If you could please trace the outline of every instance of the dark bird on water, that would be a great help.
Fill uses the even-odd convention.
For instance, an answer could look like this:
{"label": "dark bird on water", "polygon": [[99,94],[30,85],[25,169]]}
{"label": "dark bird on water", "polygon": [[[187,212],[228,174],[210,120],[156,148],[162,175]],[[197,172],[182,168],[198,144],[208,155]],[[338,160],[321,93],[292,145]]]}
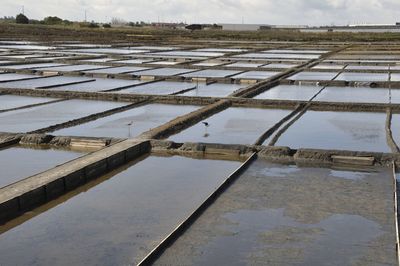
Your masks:
{"label": "dark bird on water", "polygon": [[207,127],[209,127],[209,123],[207,122],[201,122]]}

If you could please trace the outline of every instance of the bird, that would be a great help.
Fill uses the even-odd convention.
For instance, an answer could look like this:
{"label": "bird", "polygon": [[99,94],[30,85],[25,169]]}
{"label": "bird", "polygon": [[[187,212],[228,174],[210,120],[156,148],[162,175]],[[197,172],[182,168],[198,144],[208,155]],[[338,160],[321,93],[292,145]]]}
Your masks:
{"label": "bird", "polygon": [[206,126],[204,127],[209,127],[211,125],[207,122],[201,122]]}
{"label": "bird", "polygon": [[128,125],[129,126],[133,125],[133,121],[130,122],[126,124]]}

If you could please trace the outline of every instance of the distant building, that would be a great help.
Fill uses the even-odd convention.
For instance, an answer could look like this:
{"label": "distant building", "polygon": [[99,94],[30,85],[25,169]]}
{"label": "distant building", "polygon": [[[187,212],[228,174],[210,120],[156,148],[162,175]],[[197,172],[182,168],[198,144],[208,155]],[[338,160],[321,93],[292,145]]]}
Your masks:
{"label": "distant building", "polygon": [[271,27],[271,25],[263,24],[217,24],[222,27],[222,30],[235,31],[257,31],[261,29],[261,27]]}
{"label": "distant building", "polygon": [[239,31],[257,31],[262,30],[281,29],[294,30],[306,28],[309,26],[297,25],[279,25],[259,24],[220,24],[218,25],[222,27],[222,30]]}
{"label": "distant building", "polygon": [[314,33],[323,32],[341,32],[360,33],[364,33],[362,32],[369,33],[400,33],[400,23],[395,23],[397,24],[354,24],[346,26],[328,26],[316,27],[312,27],[305,29],[301,29],[302,32],[316,32]]}

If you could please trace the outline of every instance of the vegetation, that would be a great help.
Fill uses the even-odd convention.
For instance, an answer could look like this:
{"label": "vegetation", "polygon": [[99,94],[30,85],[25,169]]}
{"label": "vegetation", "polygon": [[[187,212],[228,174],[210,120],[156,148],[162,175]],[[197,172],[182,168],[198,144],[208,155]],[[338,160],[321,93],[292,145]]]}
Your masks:
{"label": "vegetation", "polygon": [[147,24],[133,23],[133,27],[121,27],[113,25],[112,28],[104,29],[109,26],[101,27],[96,23],[92,22],[80,23],[73,23],[66,25],[65,23],[52,25],[44,24],[33,24],[41,21],[30,20],[30,25],[17,24],[3,20],[0,24],[0,35],[4,38],[19,38],[45,40],[66,40],[72,38],[83,41],[87,40],[102,43],[120,41],[175,41],[179,43],[186,41],[196,40],[198,42],[209,39],[224,40],[269,41],[298,41],[319,42],[323,41],[354,42],[360,41],[367,42],[377,42],[381,41],[400,42],[400,33],[340,33],[336,32],[318,33],[305,33],[295,30],[275,30],[275,29],[253,32],[248,32],[226,31],[215,29],[200,30],[194,31],[179,29],[172,29],[152,27]]}
{"label": "vegetation", "polygon": [[27,17],[23,14],[18,14],[16,17],[16,23],[19,24],[29,24],[29,20],[28,17]]}

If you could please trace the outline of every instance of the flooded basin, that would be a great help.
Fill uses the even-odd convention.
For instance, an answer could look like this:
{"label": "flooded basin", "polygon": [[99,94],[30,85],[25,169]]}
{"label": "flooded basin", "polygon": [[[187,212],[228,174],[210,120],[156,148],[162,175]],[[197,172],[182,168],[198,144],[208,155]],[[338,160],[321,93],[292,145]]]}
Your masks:
{"label": "flooded basin", "polygon": [[122,79],[100,78],[95,78],[93,81],[76,84],[71,85],[61,86],[52,89],[50,90],[67,91],[82,91],[95,92],[104,91],[121,88],[129,87],[142,83],[141,81],[137,80]]}
{"label": "flooded basin", "polygon": [[251,79],[260,80],[269,78],[276,75],[280,73],[281,72],[265,71],[248,71],[234,76],[231,78],[238,79]]}
{"label": "flooded basin", "polygon": [[111,67],[100,69],[84,71],[84,73],[89,74],[119,74],[130,73],[140,71],[147,70],[150,68],[140,67],[135,67],[123,66],[121,67]]}
{"label": "flooded basin", "polygon": [[349,70],[384,70],[388,71],[389,70],[389,66],[382,66],[360,65],[349,65],[344,69]]}
{"label": "flooded basin", "polygon": [[222,78],[235,75],[235,74],[239,74],[241,71],[224,70],[206,69],[208,70],[203,70],[195,72],[182,75],[181,76],[188,78]]}
{"label": "flooded basin", "polygon": [[394,114],[392,115],[391,128],[393,137],[395,142],[396,142],[397,146],[400,146],[400,114]]}
{"label": "flooded basin", "polygon": [[90,70],[97,69],[110,68],[110,66],[100,65],[88,65],[83,64],[79,65],[71,65],[55,67],[42,68],[40,69],[41,71],[60,72],[68,72]]}
{"label": "flooded basin", "polygon": [[324,64],[319,64],[311,68],[316,69],[328,69],[337,70],[341,70],[346,66],[344,65],[334,64],[330,64],[322,63]]}
{"label": "flooded basin", "polygon": [[323,88],[317,86],[283,85],[279,85],[272,88],[260,94],[253,98],[258,99],[263,99],[284,100],[308,101],[313,97]]}
{"label": "flooded basin", "polygon": [[67,195],[56,201],[33,211],[34,216],[19,225],[12,221],[0,228],[0,251],[2,263],[9,265],[127,265],[137,263],[160,242],[213,192],[241,163],[235,161],[201,160],[175,156],[171,157],[150,156],[127,165]]}
{"label": "flooded basin", "polygon": [[214,83],[208,85],[204,83],[197,83],[195,89],[184,93],[182,95],[186,96],[205,97],[225,97],[246,86],[247,85],[236,84]]}
{"label": "flooded basin", "polygon": [[121,90],[120,93],[145,94],[162,95],[178,94],[177,93],[196,87],[196,83],[184,82],[162,81],[158,81],[160,82],[153,82],[132,88],[126,89]]}
{"label": "flooded basin", "polygon": [[[0,82],[14,81],[18,80],[31,79],[36,78],[40,78],[40,76],[36,75],[25,74],[9,73],[5,73],[0,75]],[[0,86],[1,88],[1,83]]]}
{"label": "flooded basin", "polygon": [[52,77],[46,77],[35,79],[26,80],[0,83],[0,88],[15,88],[26,89],[45,88],[58,86],[63,85],[68,85],[78,83],[94,81],[94,79],[85,77],[69,76],[54,76]]}
{"label": "flooded basin", "polygon": [[400,90],[394,89],[392,90],[391,97],[389,90],[385,88],[356,87],[355,87],[326,87],[313,101],[339,102],[344,102],[377,103],[389,103],[390,101],[394,103],[400,103]]}
{"label": "flooded basin", "polygon": [[389,170],[381,168],[369,172],[356,170],[301,167],[269,163],[259,159],[227,189],[169,249],[156,261],[155,265],[308,265],[397,265],[396,242],[396,231],[394,226],[393,179]]}
{"label": "flooded basin", "polygon": [[65,66],[65,64],[51,63],[33,63],[31,64],[24,64],[12,65],[2,66],[1,68],[14,70],[25,69],[40,69],[44,68],[51,67]]}
{"label": "flooded basin", "polygon": [[280,68],[284,69],[296,67],[299,65],[295,64],[281,63],[272,63],[270,64],[264,65],[260,68],[275,68],[279,69]]}
{"label": "flooded basin", "polygon": [[159,56],[167,56],[190,57],[213,57],[222,56],[225,54],[221,52],[217,52],[193,51],[164,51],[166,52],[162,52],[152,53],[152,55]]}
{"label": "flooded basin", "polygon": [[309,148],[333,150],[369,151],[372,152],[391,152],[387,144],[385,129],[386,113],[369,113],[347,112],[337,112],[307,111],[304,115],[289,128],[279,139],[275,146],[287,146],[295,149],[302,148]]}
{"label": "flooded basin", "polygon": [[169,138],[169,139],[179,143],[188,142],[218,143],[231,144],[254,144],[262,134],[277,123],[283,118],[288,115],[291,111],[287,110],[269,109],[245,108],[238,108],[232,107],[210,117],[204,120],[210,125],[207,128],[203,123],[199,123]]}
{"label": "flooded basin", "polygon": [[58,165],[82,156],[84,154],[76,151],[57,149],[53,149],[48,147],[30,146],[21,146],[17,145],[6,149],[0,149],[0,167],[2,170],[0,177],[0,188],[4,187],[28,177],[42,172],[52,168]]}
{"label": "flooded basin", "polygon": [[181,74],[186,73],[193,71],[196,71],[196,69],[192,69],[176,68],[157,68],[159,69],[155,69],[142,71],[135,73],[135,75],[140,76],[173,76]]}
{"label": "flooded basin", "polygon": [[150,59],[146,59],[142,58],[144,59],[136,58],[138,59],[131,59],[121,60],[113,61],[113,63],[130,64],[141,64],[146,63],[154,61]]}
{"label": "flooded basin", "polygon": [[0,132],[29,132],[72,120],[111,109],[127,105],[127,103],[122,103],[101,101],[79,100],[70,100],[56,103],[24,109],[2,113],[0,113]]}
{"label": "flooded basin", "polygon": [[384,82],[389,80],[389,74],[387,73],[359,73],[343,72],[334,80],[347,81],[358,81],[363,82],[361,81],[371,82],[378,81],[382,81]]}
{"label": "flooded basin", "polygon": [[56,100],[58,100],[54,98],[38,97],[21,96],[9,95],[0,95],[0,110],[5,110],[15,108],[17,108],[30,105],[44,103]]}
{"label": "flooded basin", "polygon": [[331,80],[339,73],[337,72],[301,72],[287,78],[287,79],[292,80],[303,81],[314,80],[319,81],[317,80],[327,81]]}
{"label": "flooded basin", "polygon": [[182,62],[172,61],[158,61],[154,62],[151,62],[147,64],[154,65],[176,65],[181,63]]}
{"label": "flooded basin", "polygon": [[235,67],[252,68],[257,68],[263,65],[264,64],[256,63],[248,63],[237,62],[227,65],[224,66],[228,67]]}
{"label": "flooded basin", "polygon": [[134,137],[144,132],[162,125],[178,117],[194,111],[199,108],[198,106],[182,105],[152,104],[147,105],[134,108],[127,111],[121,112],[83,124],[72,127],[59,130],[54,132],[53,134],[65,136],[83,136],[106,137],[125,138]]}

